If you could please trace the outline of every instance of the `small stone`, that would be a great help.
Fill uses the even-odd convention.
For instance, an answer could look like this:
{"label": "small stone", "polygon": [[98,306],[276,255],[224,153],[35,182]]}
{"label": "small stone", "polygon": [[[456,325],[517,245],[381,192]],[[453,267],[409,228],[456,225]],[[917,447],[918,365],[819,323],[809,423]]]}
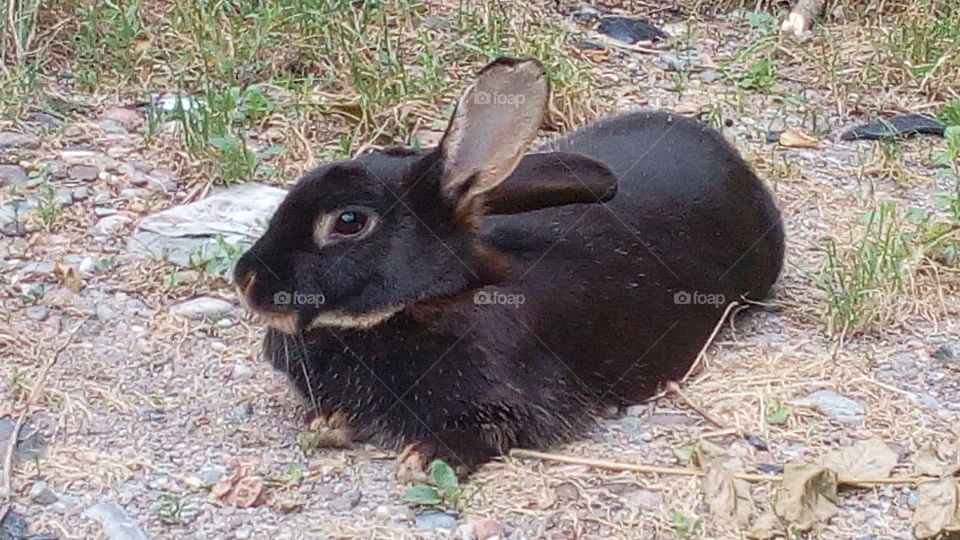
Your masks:
{"label": "small stone", "polygon": [[357,490],[351,490],[336,498],[330,501],[329,508],[336,511],[346,511],[352,509],[359,503],[362,496],[361,492]]}
{"label": "small stone", "polygon": [[41,112],[35,112],[28,115],[28,119],[50,129],[57,130],[61,129],[65,124],[61,119],[49,114]]}
{"label": "small stone", "polygon": [[248,418],[253,415],[254,411],[253,405],[248,401],[246,401],[241,403],[234,408],[231,413],[232,416],[239,419],[243,419]]}
{"label": "small stone", "polygon": [[960,371],[960,342],[943,345],[931,354],[932,358],[939,360],[948,368]]}
{"label": "small stone", "polygon": [[85,516],[99,522],[105,535],[111,540],[148,540],[146,536],[138,524],[124,509],[114,502],[104,502],[92,505],[83,512]]}
{"label": "small stone", "polygon": [[921,395],[919,399],[921,403],[927,407],[932,408],[940,408],[941,406],[940,402],[934,397],[929,395]]}
{"label": "small stone", "polygon": [[810,394],[805,398],[809,401],[823,414],[843,423],[854,424],[862,421],[866,413],[866,409],[858,402],[830,390],[820,390]]}
{"label": "small stone", "polygon": [[9,185],[20,186],[26,183],[29,178],[23,168],[17,165],[2,164],[4,165],[0,165],[0,187],[4,187]]}
{"label": "small stone", "polygon": [[237,362],[234,366],[233,371],[233,378],[244,378],[250,376],[253,372],[252,368],[246,364],[241,362]]}
{"label": "small stone", "polygon": [[5,132],[0,132],[0,149],[16,148],[23,149],[38,149],[41,144],[41,139],[36,135],[27,133]]}
{"label": "small stone", "polygon": [[39,504],[46,505],[52,504],[58,500],[58,496],[51,490],[45,481],[37,480],[31,487],[29,494],[30,498]]}
{"label": "small stone", "polygon": [[27,317],[28,318],[35,321],[42,321],[47,318],[49,312],[49,308],[42,306],[31,306],[26,308],[25,308],[24,312]]}
{"label": "small stone", "polygon": [[456,531],[453,537],[462,540],[477,540],[477,535],[473,523],[464,523],[459,526]]}
{"label": "small stone", "polygon": [[116,318],[116,313],[110,308],[102,304],[98,304],[95,309],[96,314],[98,319],[102,321],[108,321],[112,320]]}
{"label": "small stone", "polygon": [[99,233],[103,235],[111,235],[119,232],[128,224],[132,222],[132,219],[128,216],[120,214],[104,216],[94,225],[94,229]]}
{"label": "small stone", "polygon": [[94,214],[99,217],[109,216],[114,215],[119,212],[114,208],[99,205],[94,207]]}
{"label": "small stone", "polygon": [[83,201],[90,197],[91,192],[89,188],[85,186],[79,186],[73,190],[72,195],[75,200]]}
{"label": "small stone", "polygon": [[252,537],[252,532],[251,528],[247,527],[240,527],[234,531],[234,537],[238,540],[246,540]]}
{"label": "small stone", "polygon": [[111,134],[127,134],[127,129],[123,126],[117,122],[112,120],[103,120],[98,122],[98,126],[106,133]]}
{"label": "small stone", "polygon": [[175,315],[190,319],[220,318],[233,311],[234,307],[232,303],[218,298],[210,297],[199,297],[172,306],[170,310]]}
{"label": "small stone", "polygon": [[568,482],[564,482],[555,487],[555,493],[559,501],[573,501],[579,498],[579,489],[572,483]]}
{"label": "small stone", "polygon": [[69,177],[74,180],[83,181],[92,181],[98,179],[100,171],[98,167],[87,165],[73,165],[69,167],[67,172]]}
{"label": "small stone", "polygon": [[430,531],[441,530],[452,531],[457,528],[457,519],[453,516],[447,513],[438,511],[429,511],[415,517],[415,525],[417,529]]}
{"label": "small stone", "polygon": [[80,274],[87,275],[93,275],[96,271],[96,264],[93,258],[89,256],[85,256],[80,262],[77,269]]}
{"label": "small stone", "polygon": [[147,186],[150,182],[150,178],[145,174],[141,172],[137,171],[131,171],[130,176],[130,182],[132,186],[142,187]]}
{"label": "small stone", "polygon": [[503,529],[498,521],[491,519],[483,519],[474,523],[474,531],[478,540],[489,540],[495,537],[503,537]]}
{"label": "small stone", "polygon": [[113,107],[103,112],[102,119],[117,123],[127,130],[134,131],[142,125],[144,121],[143,116],[137,111],[122,107]]}
{"label": "small stone", "polygon": [[68,177],[68,167],[67,163],[61,160],[56,160],[46,163],[45,169],[51,178],[58,179],[64,179]]}
{"label": "small stone", "polygon": [[664,502],[664,498],[663,493],[646,489],[638,489],[628,494],[626,497],[631,506],[635,506],[647,510],[657,510]]}
{"label": "small stone", "polygon": [[71,191],[64,189],[56,190],[54,199],[58,205],[63,206],[68,206],[73,203],[73,197]]}
{"label": "small stone", "polygon": [[145,160],[138,160],[131,163],[137,171],[144,173],[149,173],[153,171],[155,167],[151,161]]}

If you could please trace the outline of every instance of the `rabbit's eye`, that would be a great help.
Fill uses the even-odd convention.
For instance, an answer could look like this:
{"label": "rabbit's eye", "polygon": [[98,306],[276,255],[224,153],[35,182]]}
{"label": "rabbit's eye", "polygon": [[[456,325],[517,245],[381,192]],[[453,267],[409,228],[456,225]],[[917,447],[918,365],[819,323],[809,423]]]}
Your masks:
{"label": "rabbit's eye", "polygon": [[362,212],[354,210],[341,212],[335,222],[333,227],[333,231],[338,234],[346,236],[351,236],[362,232],[366,226],[368,220],[368,216]]}

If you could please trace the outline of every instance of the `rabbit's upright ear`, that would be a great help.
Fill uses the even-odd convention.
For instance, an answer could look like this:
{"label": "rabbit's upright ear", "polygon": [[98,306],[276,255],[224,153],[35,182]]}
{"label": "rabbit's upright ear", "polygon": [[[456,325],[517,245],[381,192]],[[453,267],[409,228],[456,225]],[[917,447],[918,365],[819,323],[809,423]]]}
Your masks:
{"label": "rabbit's upright ear", "polygon": [[471,202],[479,195],[494,188],[508,177],[515,168],[534,139],[542,121],[549,94],[548,81],[540,63],[532,59],[520,60],[508,58],[499,58],[483,68],[459,101],[440,145],[443,158],[443,169],[440,182],[442,196],[458,209],[472,208]]}

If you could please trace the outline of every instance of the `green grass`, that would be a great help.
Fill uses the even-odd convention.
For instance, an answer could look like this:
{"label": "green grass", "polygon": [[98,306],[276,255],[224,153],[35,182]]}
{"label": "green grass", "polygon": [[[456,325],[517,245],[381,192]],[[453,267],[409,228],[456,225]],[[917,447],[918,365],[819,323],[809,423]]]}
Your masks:
{"label": "green grass", "polygon": [[[172,144],[187,154],[195,178],[222,183],[290,175],[290,169],[302,170],[304,155],[344,157],[363,144],[402,144],[414,141],[414,130],[441,125],[464,81],[486,62],[499,55],[534,56],[545,62],[554,91],[553,122],[559,129],[576,125],[606,109],[605,103],[589,99],[595,85],[588,69],[576,55],[567,54],[574,38],[568,29],[517,3],[465,1],[446,11],[422,0],[373,1],[333,0],[174,0],[158,3],[135,0],[79,0],[75,2],[19,2],[34,7],[22,20],[38,36],[33,55],[4,54],[6,68],[0,84],[0,111],[7,117],[21,116],[29,107],[46,106],[37,96],[42,81],[68,72],[81,90],[95,94],[113,94],[125,101],[141,100],[155,92],[189,96],[197,105],[190,110],[152,111],[147,136],[149,145]],[[280,139],[297,143],[295,148],[280,148],[260,143],[255,136],[270,128],[281,131]],[[317,144],[308,152],[299,141]],[[171,132],[175,134],[171,141],[162,140]],[[43,34],[50,27],[56,34]]]}
{"label": "green grass", "polygon": [[[886,48],[890,53],[890,59],[899,61],[901,69],[912,79],[919,81],[935,77],[955,80],[960,66],[960,4],[954,0],[919,0],[911,3],[904,16],[900,18],[895,29],[888,34],[886,41]],[[941,82],[949,84],[948,79]]]}
{"label": "green grass", "polygon": [[883,203],[860,219],[863,226],[862,235],[849,244],[843,246],[832,239],[824,247],[825,263],[816,282],[826,294],[826,306],[823,320],[830,335],[849,335],[872,329],[889,318],[895,297],[904,290],[909,278],[909,259],[917,253],[914,244],[917,230],[907,231],[904,217],[892,203]]}

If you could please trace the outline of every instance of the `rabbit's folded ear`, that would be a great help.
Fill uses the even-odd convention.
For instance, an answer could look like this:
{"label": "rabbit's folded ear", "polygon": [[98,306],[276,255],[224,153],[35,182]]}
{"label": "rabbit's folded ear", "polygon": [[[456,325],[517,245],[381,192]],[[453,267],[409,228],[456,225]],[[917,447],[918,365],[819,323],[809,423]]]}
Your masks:
{"label": "rabbit's folded ear", "polygon": [[443,161],[443,169],[440,182],[443,197],[457,208],[468,208],[476,196],[494,188],[508,177],[533,141],[542,122],[549,92],[549,85],[541,64],[533,59],[520,60],[507,58],[499,58],[483,68],[459,101],[440,145]]}
{"label": "rabbit's folded ear", "polygon": [[486,214],[514,214],[545,208],[580,203],[601,203],[612,199],[617,191],[617,176],[605,165],[593,159],[579,154],[563,152],[547,152],[526,155],[508,178],[485,196]]}

